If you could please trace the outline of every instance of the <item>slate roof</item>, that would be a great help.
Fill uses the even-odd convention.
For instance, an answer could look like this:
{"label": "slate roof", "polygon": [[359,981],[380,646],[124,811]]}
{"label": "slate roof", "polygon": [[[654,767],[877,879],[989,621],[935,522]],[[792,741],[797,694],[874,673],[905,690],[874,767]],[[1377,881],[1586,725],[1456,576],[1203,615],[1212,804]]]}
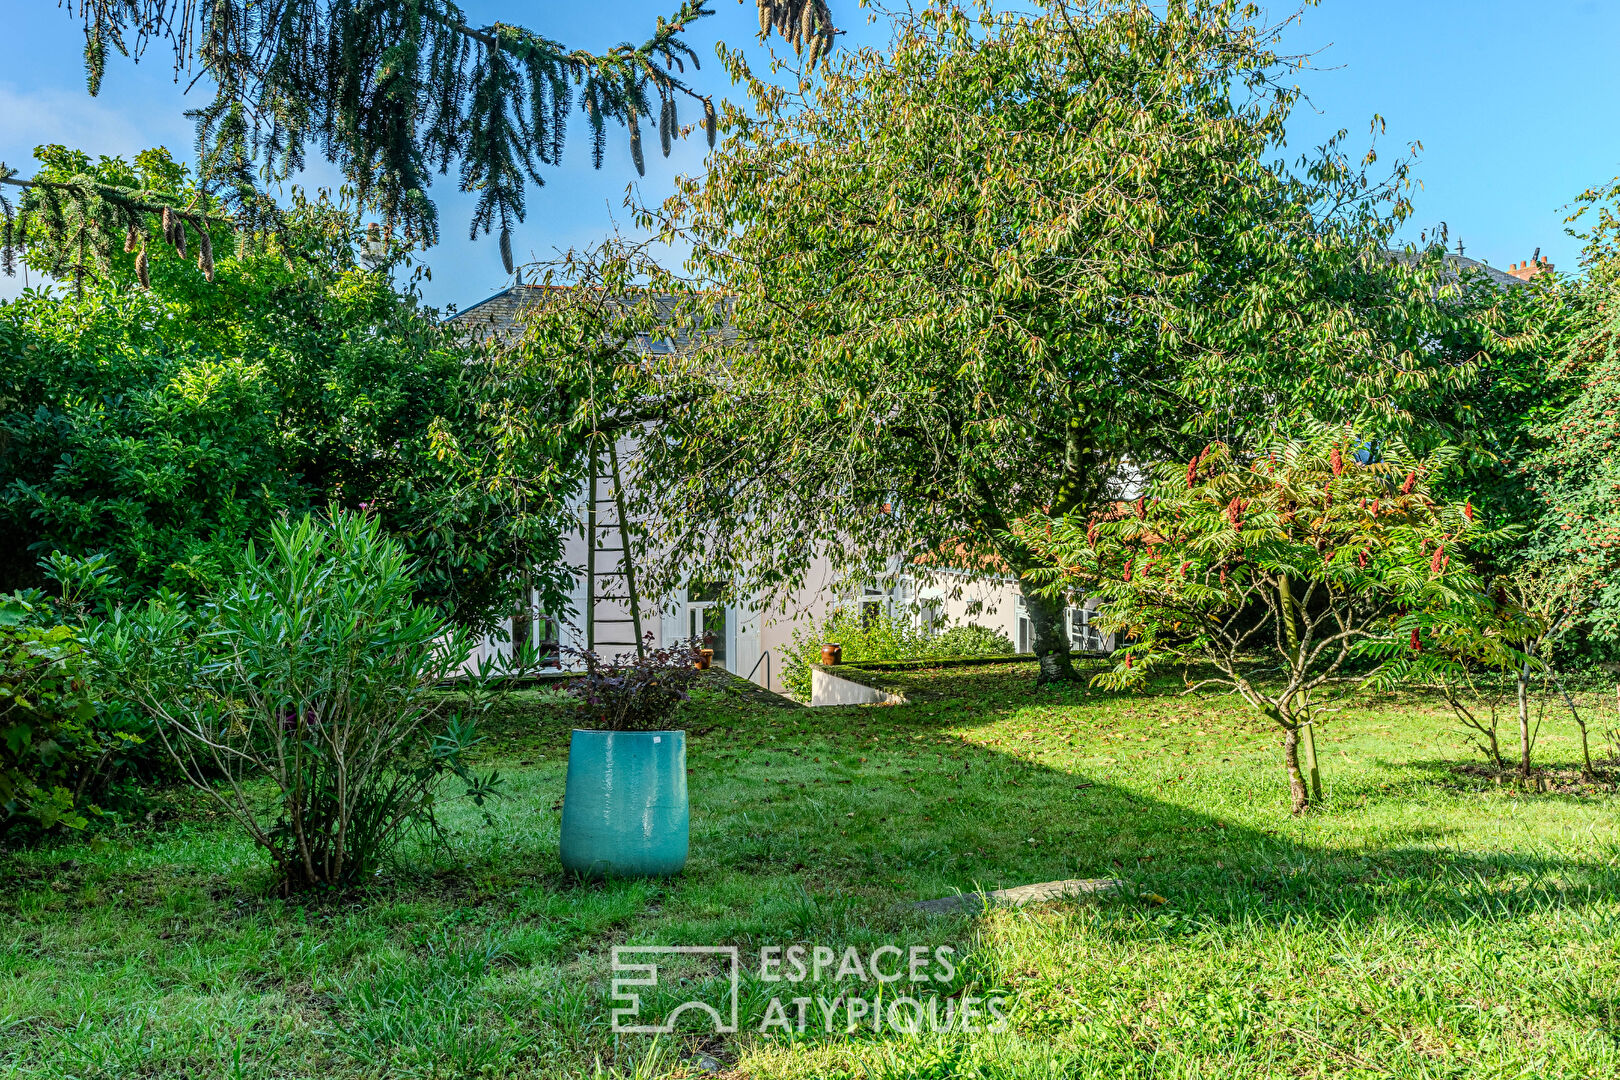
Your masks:
{"label": "slate roof", "polygon": [[1526,281],[1479,261],[1461,256],[1448,256],[1448,261],[1462,270],[1476,270],[1482,272],[1494,282],[1500,285],[1515,287],[1525,285]]}
{"label": "slate roof", "polygon": [[[1519,287],[1527,283],[1523,280],[1478,260],[1455,254],[1447,254],[1445,258],[1447,265],[1452,268],[1457,277],[1468,271],[1476,271],[1482,273],[1493,282],[1501,286]],[[1389,251],[1389,257],[1404,263],[1411,263],[1414,258],[1403,251]]]}
{"label": "slate roof", "polygon": [[[550,290],[566,288],[562,286],[515,285],[466,308],[447,320],[470,328],[481,337],[511,340],[520,334],[523,311],[536,303]],[[649,335],[642,335],[641,349],[650,353],[672,351],[669,339],[654,339]],[[671,294],[661,294],[655,298],[666,322],[681,299]],[[674,336],[674,349],[684,348],[690,340],[686,332],[680,329]],[[722,336],[729,341],[735,339],[735,330],[728,325],[722,329]]]}

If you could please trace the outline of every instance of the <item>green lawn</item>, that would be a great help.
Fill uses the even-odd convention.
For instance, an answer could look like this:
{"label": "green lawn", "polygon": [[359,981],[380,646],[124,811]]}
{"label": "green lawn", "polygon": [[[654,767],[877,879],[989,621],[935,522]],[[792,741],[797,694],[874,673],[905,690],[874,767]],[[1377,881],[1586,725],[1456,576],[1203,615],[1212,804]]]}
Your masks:
{"label": "green lawn", "polygon": [[[364,892],[302,903],[276,899],[255,850],[198,809],[90,843],[0,857],[0,1076],[637,1076],[695,1076],[700,1052],[734,1077],[1612,1077],[1620,1074],[1620,850],[1610,794],[1525,794],[1454,771],[1469,755],[1448,716],[1423,701],[1362,701],[1337,714],[1320,739],[1329,808],[1300,820],[1287,813],[1278,739],[1230,698],[1035,690],[1031,665],[906,674],[928,699],[890,708],[807,710],[710,693],[687,708],[694,836],[687,875],[672,882],[579,885],[563,877],[556,853],[569,720],[553,703],[520,694],[490,728],[491,751],[509,786],[487,825],[473,808],[455,806],[448,854],[413,853]],[[956,976],[928,993],[1006,997],[1011,1023],[1003,1033],[822,1032],[758,1034],[768,998],[793,992],[744,972],[742,1034],[654,1040],[609,1031],[609,948],[625,944],[794,945],[956,947]],[[918,915],[907,903],[963,891],[1073,877],[1118,877],[1161,897],[1067,901],[981,915]],[[691,957],[665,970],[689,982],[647,994],[648,1011],[721,986],[713,961]],[[1550,762],[1576,759],[1567,730],[1542,741]],[[850,983],[797,991],[834,997]]]}

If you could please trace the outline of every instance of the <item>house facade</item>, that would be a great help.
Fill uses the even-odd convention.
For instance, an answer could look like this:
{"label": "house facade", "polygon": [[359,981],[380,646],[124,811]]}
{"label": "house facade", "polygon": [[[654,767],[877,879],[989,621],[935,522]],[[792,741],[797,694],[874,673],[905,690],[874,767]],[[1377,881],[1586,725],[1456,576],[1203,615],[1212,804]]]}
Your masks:
{"label": "house facade", "polygon": [[[574,581],[569,612],[513,620],[507,632],[481,641],[474,659],[507,660],[522,641],[565,668],[571,651],[591,647],[605,656],[633,653],[638,631],[660,648],[697,638],[714,651],[713,663],[773,691],[784,691],[781,665],[797,634],[807,636],[835,610],[886,615],[932,629],[972,622],[1005,634],[1020,653],[1033,650],[1033,630],[1015,577],[893,557],[879,577],[853,586],[839,575],[829,559],[814,561],[795,590],[755,603],[724,599],[718,583],[694,581],[668,595],[648,596],[635,589],[610,489],[619,471],[615,468],[591,489],[577,492],[570,505],[576,528],[565,540],[563,559]],[[516,285],[453,316],[482,336],[505,338],[516,333],[526,306],[538,300],[540,286]],[[1087,652],[1110,651],[1113,641],[1093,627],[1095,600],[1069,608],[1064,619],[1072,650]],[[634,447],[622,440],[612,456],[629,461]]]}

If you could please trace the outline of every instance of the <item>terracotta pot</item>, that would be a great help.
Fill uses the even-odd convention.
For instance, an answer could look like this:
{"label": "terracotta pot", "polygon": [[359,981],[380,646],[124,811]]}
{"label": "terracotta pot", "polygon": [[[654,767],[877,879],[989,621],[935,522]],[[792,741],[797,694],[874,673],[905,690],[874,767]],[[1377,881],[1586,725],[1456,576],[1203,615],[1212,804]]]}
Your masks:
{"label": "terracotta pot", "polygon": [[695,667],[699,670],[708,670],[711,666],[714,650],[710,649],[701,649],[699,652],[699,658],[695,663]]}
{"label": "terracotta pot", "polygon": [[837,665],[842,663],[842,652],[840,643],[828,643],[823,645],[821,653],[821,661],[823,665]]}

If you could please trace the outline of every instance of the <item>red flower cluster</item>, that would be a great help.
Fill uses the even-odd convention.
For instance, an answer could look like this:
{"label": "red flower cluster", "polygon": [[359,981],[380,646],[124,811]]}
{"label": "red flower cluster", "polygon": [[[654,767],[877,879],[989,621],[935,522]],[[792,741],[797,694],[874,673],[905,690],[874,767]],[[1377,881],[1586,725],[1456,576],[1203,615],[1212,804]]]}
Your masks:
{"label": "red flower cluster", "polygon": [[1415,469],[1406,478],[1400,490],[1402,495],[1410,495],[1415,485],[1417,477]]}
{"label": "red flower cluster", "polygon": [[1330,457],[1330,464],[1334,477],[1341,475],[1344,467],[1341,450],[1336,447],[1332,450]]}
{"label": "red flower cluster", "polygon": [[1240,528],[1242,523],[1241,515],[1246,506],[1246,500],[1235,495],[1225,510],[1226,517],[1235,530]]}
{"label": "red flower cluster", "polygon": [[1414,627],[1411,632],[1410,645],[1411,651],[1418,653],[1422,653],[1422,645],[1418,629]]}

